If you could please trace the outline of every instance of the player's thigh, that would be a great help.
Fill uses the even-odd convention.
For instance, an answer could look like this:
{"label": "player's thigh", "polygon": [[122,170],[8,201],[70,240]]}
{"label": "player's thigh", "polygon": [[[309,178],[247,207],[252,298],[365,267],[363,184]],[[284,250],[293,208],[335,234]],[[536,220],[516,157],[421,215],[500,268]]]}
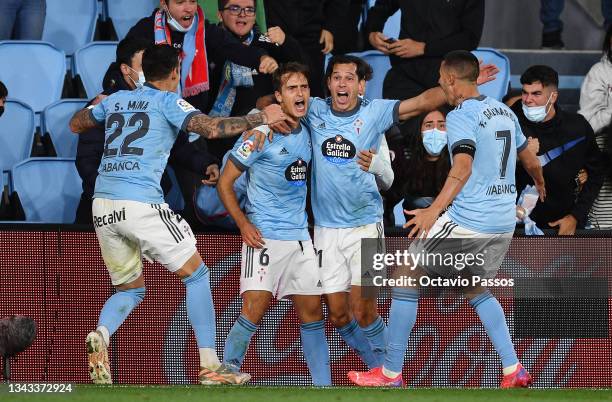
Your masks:
{"label": "player's thigh", "polygon": [[322,292],[325,294],[330,294],[338,292],[348,292],[350,289],[350,283],[351,279],[348,264],[341,251],[339,241],[343,230],[340,229],[315,226],[314,231],[314,247],[316,251],[316,256],[317,264],[322,285]]}
{"label": "player's thigh", "polygon": [[181,269],[185,269],[188,262],[198,258],[196,246],[196,239],[189,225],[181,216],[170,209],[167,204],[150,204],[140,203],[140,221],[130,228],[140,241],[142,251],[144,256],[158,262],[171,272],[175,273]]}
{"label": "player's thigh", "polygon": [[121,201],[97,198],[92,202],[92,212],[94,225],[104,262],[114,286],[125,285],[138,279],[142,274],[141,248],[137,239],[125,232],[124,227],[130,220],[138,220],[130,206]]}
{"label": "player's thigh", "polygon": [[288,296],[297,295],[311,295],[320,296],[323,291],[323,287],[313,245],[310,239],[299,241],[285,241],[284,249],[287,253],[281,267],[279,267],[280,275],[278,279],[277,296],[280,299]]}
{"label": "player's thigh", "polygon": [[273,296],[277,296],[279,287],[279,283],[290,256],[293,252],[291,242],[288,242],[264,238],[265,246],[259,249],[251,247],[243,243],[242,248],[240,290],[241,294],[247,291],[265,291],[270,292]]}
{"label": "player's thigh", "polygon": [[243,305],[240,313],[250,321],[256,324],[260,322],[268,308],[272,299],[272,293],[264,290],[250,290],[242,293]]}
{"label": "player's thigh", "polygon": [[379,274],[373,267],[374,254],[380,254],[385,252],[384,233],[383,222],[380,222],[349,229],[345,229],[343,237],[340,242],[340,250],[348,262],[351,278],[351,286],[366,286],[370,287],[374,286],[373,281],[374,276]]}

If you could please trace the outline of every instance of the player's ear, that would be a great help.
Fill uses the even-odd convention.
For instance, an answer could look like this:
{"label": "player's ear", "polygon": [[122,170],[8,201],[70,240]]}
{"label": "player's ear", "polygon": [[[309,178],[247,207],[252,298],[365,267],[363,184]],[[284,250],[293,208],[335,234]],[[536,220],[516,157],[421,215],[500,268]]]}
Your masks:
{"label": "player's ear", "polygon": [[123,75],[129,75],[130,71],[128,66],[124,63],[121,63],[120,66],[120,70]]}
{"label": "player's ear", "polygon": [[279,91],[275,91],[274,95],[277,102],[278,103],[280,104],[282,101],[282,96],[280,92]]}
{"label": "player's ear", "polygon": [[366,81],[364,80],[360,80],[359,82],[358,91],[360,96],[364,96],[365,92],[366,85]]}

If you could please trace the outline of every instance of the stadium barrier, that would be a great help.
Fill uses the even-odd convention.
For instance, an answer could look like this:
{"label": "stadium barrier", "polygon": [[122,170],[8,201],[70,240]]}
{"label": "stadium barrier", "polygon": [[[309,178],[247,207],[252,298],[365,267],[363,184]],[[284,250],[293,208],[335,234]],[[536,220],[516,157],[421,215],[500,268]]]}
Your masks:
{"label": "stadium barrier", "polygon": [[[553,277],[572,286],[583,277],[589,286],[603,287],[605,294],[575,294],[562,303],[545,304],[536,297],[514,297],[512,290],[502,289],[497,294],[507,316],[520,359],[533,375],[537,388],[590,387],[612,387],[610,268],[612,236],[602,237],[546,238],[515,238],[500,272],[501,276],[514,276],[528,286],[543,277]],[[0,228],[0,315],[21,314],[34,318],[38,325],[38,335],[33,345],[12,364],[13,382],[58,382],[85,383],[89,381],[84,340],[87,332],[96,326],[99,310],[112,291],[94,233],[76,230],[70,226]],[[110,350],[114,382],[124,384],[192,384],[197,382],[198,358],[195,340],[187,320],[183,287],[179,279],[156,264],[145,263],[147,296],[112,339]],[[421,299],[416,327],[410,342],[404,374],[409,386],[444,387],[498,387],[501,377],[499,359],[476,315],[464,299],[442,294]],[[274,304],[264,318],[247,354],[242,370],[253,374],[253,384],[282,385],[311,385],[300,347],[298,323],[290,302],[281,301]],[[211,271],[211,281],[217,316],[217,349],[221,353],[226,336],[240,310],[239,283],[240,237],[235,234],[198,234],[198,247]],[[334,385],[348,385],[346,371],[366,368],[327,324]],[[387,318],[390,300],[383,292],[380,298],[380,312]],[[588,270],[568,275],[568,270],[578,265]],[[404,238],[389,236],[388,242],[403,242]],[[566,319],[568,310],[575,313]]]}

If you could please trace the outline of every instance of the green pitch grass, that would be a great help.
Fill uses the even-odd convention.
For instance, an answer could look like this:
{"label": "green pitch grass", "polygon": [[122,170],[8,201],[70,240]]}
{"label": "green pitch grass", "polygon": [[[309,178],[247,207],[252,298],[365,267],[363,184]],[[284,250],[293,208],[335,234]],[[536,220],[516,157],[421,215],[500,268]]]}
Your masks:
{"label": "green pitch grass", "polygon": [[435,402],[439,401],[466,402],[473,402],[562,401],[612,401],[612,390],[571,389],[561,390],[540,390],[536,389],[524,390],[472,389],[376,389],[342,388],[321,389],[294,387],[222,387],[187,386],[117,386],[99,387],[88,385],[77,385],[71,394],[8,394],[5,388],[0,396],[1,401],[15,401],[120,402],[152,402],[156,401],[167,402],[229,402],[233,401],[264,402],[322,402],[326,401],[343,402],[386,402],[391,401],[414,402]]}

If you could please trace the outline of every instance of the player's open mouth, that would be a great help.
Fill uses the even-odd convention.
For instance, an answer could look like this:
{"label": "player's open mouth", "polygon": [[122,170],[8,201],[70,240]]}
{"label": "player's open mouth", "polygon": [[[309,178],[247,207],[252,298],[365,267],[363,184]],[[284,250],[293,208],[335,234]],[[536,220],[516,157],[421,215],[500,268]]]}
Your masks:
{"label": "player's open mouth", "polygon": [[348,92],[343,91],[339,91],[338,93],[337,91],[337,99],[338,103],[343,104],[344,104],[348,103],[349,97]]}
{"label": "player's open mouth", "polygon": [[300,112],[304,112],[305,110],[305,101],[303,100],[297,100],[295,103],[295,107],[296,111]]}

